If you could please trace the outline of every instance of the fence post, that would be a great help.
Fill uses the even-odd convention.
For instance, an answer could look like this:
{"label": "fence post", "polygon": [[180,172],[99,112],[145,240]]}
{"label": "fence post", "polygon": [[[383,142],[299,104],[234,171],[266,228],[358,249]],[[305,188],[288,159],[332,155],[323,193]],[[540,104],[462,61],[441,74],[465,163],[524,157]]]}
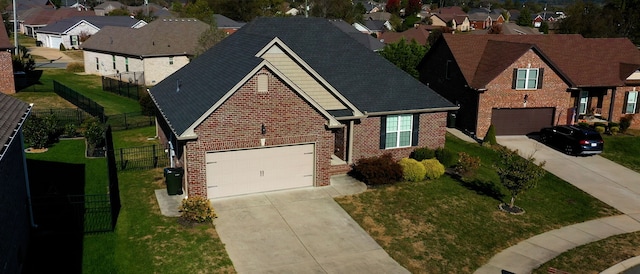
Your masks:
{"label": "fence post", "polygon": [[121,170],[124,170],[125,168],[125,164],[123,154],[124,154],[123,152],[123,148],[120,148],[120,156],[121,166]]}
{"label": "fence post", "polygon": [[155,143],[152,147],[153,151],[153,166],[155,169],[158,165],[158,160],[156,148],[156,147]]}

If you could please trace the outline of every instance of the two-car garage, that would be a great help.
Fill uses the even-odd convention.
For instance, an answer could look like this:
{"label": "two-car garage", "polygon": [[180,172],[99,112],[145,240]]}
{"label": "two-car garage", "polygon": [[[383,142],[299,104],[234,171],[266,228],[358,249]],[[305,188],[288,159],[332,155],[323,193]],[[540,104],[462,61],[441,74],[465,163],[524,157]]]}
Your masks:
{"label": "two-car garage", "polygon": [[314,144],[295,145],[247,149],[242,150],[207,152],[206,157],[206,168],[207,194],[208,198],[216,198],[302,187],[313,186],[314,182],[315,158]]}
{"label": "two-car garage", "polygon": [[548,127],[553,125],[554,113],[555,108],[546,108],[492,108],[491,122],[494,126],[496,131],[496,135],[523,135],[535,132],[537,132],[544,127]]}

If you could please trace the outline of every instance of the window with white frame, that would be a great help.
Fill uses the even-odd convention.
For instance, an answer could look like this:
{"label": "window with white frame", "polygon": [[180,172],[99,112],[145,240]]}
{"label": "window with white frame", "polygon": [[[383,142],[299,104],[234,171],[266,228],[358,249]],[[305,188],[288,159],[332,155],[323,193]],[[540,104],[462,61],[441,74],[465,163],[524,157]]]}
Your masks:
{"label": "window with white frame", "polygon": [[112,60],[113,68],[115,71],[116,67],[116,59],[115,55],[112,55]]}
{"label": "window with white frame", "polygon": [[625,109],[625,114],[632,114],[637,112],[638,95],[638,91],[630,91],[629,93],[628,91]]}
{"label": "window with white frame", "polygon": [[517,69],[515,83],[515,89],[537,89],[539,85],[538,81],[539,81],[539,68],[526,68],[524,69]]}
{"label": "window with white frame", "polygon": [[174,63],[174,57],[169,57],[169,65],[173,65]]}
{"label": "window with white frame", "polygon": [[412,130],[413,120],[412,122],[413,115],[408,114],[406,115],[391,115],[386,117],[386,129],[385,148],[389,148],[408,147],[412,145]]}
{"label": "window with white frame", "polygon": [[128,57],[125,57],[125,71],[128,72],[129,72],[129,61]]}

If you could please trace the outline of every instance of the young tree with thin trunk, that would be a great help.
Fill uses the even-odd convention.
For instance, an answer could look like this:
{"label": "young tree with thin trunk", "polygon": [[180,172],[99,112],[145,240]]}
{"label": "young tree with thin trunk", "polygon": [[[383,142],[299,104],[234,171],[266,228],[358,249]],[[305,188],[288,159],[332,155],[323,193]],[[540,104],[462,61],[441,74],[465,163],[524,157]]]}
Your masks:
{"label": "young tree with thin trunk", "polygon": [[501,183],[508,189],[511,195],[511,199],[508,206],[512,209],[515,205],[515,201],[519,194],[536,186],[538,181],[547,173],[542,167],[546,164],[543,162],[538,165],[534,163],[533,153],[526,158],[519,156],[517,150],[513,151],[505,148],[501,151],[501,166],[496,167],[496,170],[500,178]]}

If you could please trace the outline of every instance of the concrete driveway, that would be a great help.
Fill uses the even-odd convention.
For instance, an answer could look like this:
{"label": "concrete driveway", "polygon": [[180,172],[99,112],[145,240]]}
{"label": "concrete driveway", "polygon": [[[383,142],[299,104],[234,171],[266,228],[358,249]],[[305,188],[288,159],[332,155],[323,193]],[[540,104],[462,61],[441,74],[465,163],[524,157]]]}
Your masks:
{"label": "concrete driveway", "polygon": [[497,136],[498,143],[512,149],[518,149],[521,155],[526,156],[533,154],[537,161],[546,161],[545,169],[589,194],[637,220],[640,220],[640,174],[597,155],[584,157],[569,156],[546,146],[535,139],[524,136]]}
{"label": "concrete driveway", "polygon": [[317,187],[250,195],[231,198],[215,199],[212,202],[218,216],[214,222],[217,231],[238,273],[409,273],[386,253],[331,197],[361,191],[364,186],[348,182],[348,177],[333,177],[331,187]]}

